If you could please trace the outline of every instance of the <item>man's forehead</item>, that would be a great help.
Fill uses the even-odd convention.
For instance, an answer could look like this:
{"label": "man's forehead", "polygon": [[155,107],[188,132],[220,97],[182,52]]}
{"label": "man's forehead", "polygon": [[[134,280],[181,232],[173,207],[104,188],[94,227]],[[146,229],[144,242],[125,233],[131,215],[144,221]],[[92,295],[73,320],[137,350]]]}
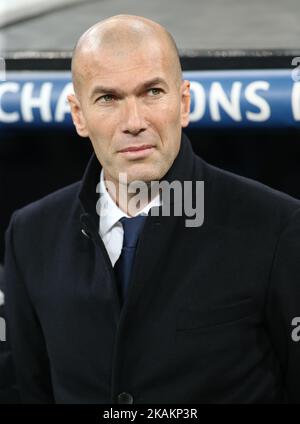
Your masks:
{"label": "man's forehead", "polygon": [[87,80],[93,78],[102,79],[122,79],[131,74],[137,74],[141,73],[146,76],[150,77],[155,73],[163,74],[169,72],[169,58],[165,55],[161,49],[154,49],[152,45],[151,49],[145,49],[141,48],[133,50],[129,49],[125,51],[119,50],[112,51],[108,49],[99,49],[91,52],[82,58],[81,64],[79,64],[79,69],[82,68],[81,70],[82,76],[85,76]]}
{"label": "man's forehead", "polygon": [[82,62],[88,64],[89,62],[93,65],[105,65],[109,63],[118,65],[123,63],[125,64],[129,61],[134,63],[141,61],[148,62],[154,59],[164,61],[168,60],[171,55],[170,49],[168,49],[163,40],[146,39],[140,43],[127,43],[123,41],[110,46],[103,44],[95,45],[90,45],[83,49],[78,57],[78,63]]}

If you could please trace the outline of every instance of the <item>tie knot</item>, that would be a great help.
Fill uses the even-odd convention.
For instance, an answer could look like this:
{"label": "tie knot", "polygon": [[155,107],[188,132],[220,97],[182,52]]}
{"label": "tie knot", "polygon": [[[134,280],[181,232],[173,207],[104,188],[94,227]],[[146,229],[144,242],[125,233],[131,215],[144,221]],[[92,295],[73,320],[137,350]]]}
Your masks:
{"label": "tie knot", "polygon": [[147,216],[138,215],[138,216],[129,218],[125,217],[121,218],[120,221],[122,223],[124,231],[124,236],[123,247],[136,247],[138,239],[144,224],[145,220]]}

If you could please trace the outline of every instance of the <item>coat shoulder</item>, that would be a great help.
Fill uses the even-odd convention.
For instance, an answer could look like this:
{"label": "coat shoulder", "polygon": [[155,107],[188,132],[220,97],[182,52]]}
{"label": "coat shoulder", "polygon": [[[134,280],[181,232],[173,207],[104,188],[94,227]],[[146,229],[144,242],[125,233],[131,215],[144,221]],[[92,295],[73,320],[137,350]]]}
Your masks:
{"label": "coat shoulder", "polygon": [[81,181],[79,181],[59,189],[15,211],[13,217],[17,216],[19,222],[26,225],[31,224],[39,225],[41,223],[48,222],[56,218],[58,219],[70,214],[70,210],[76,206],[76,200]]}
{"label": "coat shoulder", "polygon": [[211,207],[218,207],[218,215],[224,217],[229,215],[237,221],[245,219],[249,223],[270,222],[271,226],[276,220],[279,225],[289,221],[296,211],[300,210],[300,200],[297,199],[285,193],[281,192],[255,180],[238,175],[209,164],[202,159],[198,157],[196,162],[198,170],[202,169],[202,177]]}

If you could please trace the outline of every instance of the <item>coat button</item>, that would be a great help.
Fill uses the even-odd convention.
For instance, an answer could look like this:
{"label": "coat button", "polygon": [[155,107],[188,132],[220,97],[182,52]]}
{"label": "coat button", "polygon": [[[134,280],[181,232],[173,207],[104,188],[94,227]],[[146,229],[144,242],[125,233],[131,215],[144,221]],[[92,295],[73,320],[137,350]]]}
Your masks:
{"label": "coat button", "polygon": [[131,394],[124,392],[123,392],[118,395],[118,404],[133,404],[133,396]]}

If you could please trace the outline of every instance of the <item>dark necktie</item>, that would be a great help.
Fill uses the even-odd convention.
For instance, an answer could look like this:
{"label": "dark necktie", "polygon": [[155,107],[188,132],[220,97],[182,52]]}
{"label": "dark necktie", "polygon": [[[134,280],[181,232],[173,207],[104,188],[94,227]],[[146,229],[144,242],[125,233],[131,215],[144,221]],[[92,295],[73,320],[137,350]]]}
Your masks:
{"label": "dark necktie", "polygon": [[121,294],[121,300],[123,304],[127,293],[128,288],[133,264],[135,256],[137,243],[146,218],[148,216],[137,215],[139,216],[127,218],[125,217],[120,220],[123,226],[124,232],[123,245],[120,257],[116,263],[114,269],[117,280]]}

